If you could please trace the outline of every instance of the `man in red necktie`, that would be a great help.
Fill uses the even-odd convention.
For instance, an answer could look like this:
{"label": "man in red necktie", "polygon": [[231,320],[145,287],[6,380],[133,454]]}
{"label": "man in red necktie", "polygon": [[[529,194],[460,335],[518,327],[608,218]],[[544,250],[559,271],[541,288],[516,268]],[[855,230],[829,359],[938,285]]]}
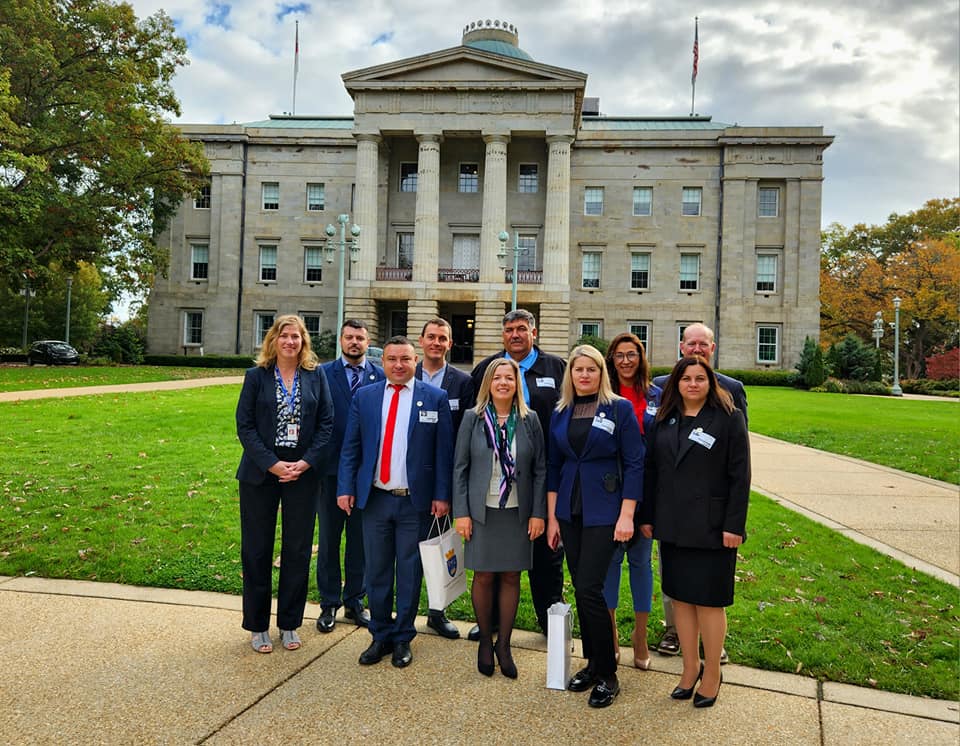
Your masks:
{"label": "man in red necktie", "polygon": [[[372,642],[360,657],[361,665],[375,664],[390,652],[393,665],[401,669],[412,661],[410,642],[416,634],[414,623],[418,608],[422,574],[418,545],[426,536],[433,516],[443,516],[449,512],[454,434],[447,392],[414,379],[418,359],[413,345],[404,337],[392,337],[384,347],[383,360],[387,383],[361,387],[352,400],[338,471],[338,506],[349,515],[353,509],[361,509]],[[396,599],[396,619],[392,599]]]}

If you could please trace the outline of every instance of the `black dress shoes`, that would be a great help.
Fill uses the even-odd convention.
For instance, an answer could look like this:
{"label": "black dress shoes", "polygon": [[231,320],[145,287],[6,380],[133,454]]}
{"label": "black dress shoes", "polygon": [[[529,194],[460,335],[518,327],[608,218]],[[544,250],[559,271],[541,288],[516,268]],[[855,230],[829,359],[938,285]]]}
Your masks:
{"label": "black dress shoes", "polygon": [[430,610],[428,615],[427,626],[435,631],[441,636],[448,639],[457,639],[461,636],[458,628],[447,619],[443,611],[438,611]]}
{"label": "black dress shoes", "polygon": [[596,708],[601,708],[609,706],[614,700],[620,692],[620,686],[617,678],[615,675],[608,680],[602,680],[593,688],[588,701],[589,706]]}
{"label": "black dress shoes", "polygon": [[336,609],[333,607],[323,607],[320,616],[317,620],[316,625],[319,632],[326,633],[332,632],[335,626],[335,617]]}
{"label": "black dress shoes", "polygon": [[670,695],[672,699],[679,700],[689,700],[693,695],[696,684],[703,676],[704,667],[702,663],[697,677],[691,687],[685,688],[678,686],[674,688]]}
{"label": "black dress shoes", "polygon": [[[480,640],[480,630],[479,625],[475,624],[469,631],[467,637],[468,641],[477,642]],[[499,631],[498,625],[494,624],[491,630],[494,635]]]}
{"label": "black dress shoes", "polygon": [[408,666],[412,660],[412,654],[409,642],[398,642],[393,645],[392,658],[391,662],[394,667],[401,668]]}
{"label": "black dress shoes", "polygon": [[721,673],[720,681],[717,692],[714,696],[710,697],[703,696],[698,691],[694,696],[693,706],[696,708],[708,708],[713,706],[718,698],[720,685],[722,685],[722,675]]}
{"label": "black dress shoes", "polygon": [[366,628],[369,626],[370,618],[369,610],[364,609],[362,605],[359,604],[355,606],[346,606],[344,610],[344,615],[347,620],[354,621],[357,626]]}
{"label": "black dress shoes", "polygon": [[575,673],[568,682],[567,689],[574,692],[584,692],[596,683],[597,678],[592,669],[588,666]]}
{"label": "black dress shoes", "polygon": [[360,655],[359,660],[360,665],[372,665],[381,661],[383,657],[393,652],[394,646],[388,642],[374,640],[366,650]]}

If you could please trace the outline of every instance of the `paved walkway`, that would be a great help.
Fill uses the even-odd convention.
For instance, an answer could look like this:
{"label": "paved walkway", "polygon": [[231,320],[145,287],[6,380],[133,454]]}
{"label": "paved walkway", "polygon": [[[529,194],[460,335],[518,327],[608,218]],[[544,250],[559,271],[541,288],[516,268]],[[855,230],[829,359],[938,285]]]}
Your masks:
{"label": "paved walkway", "polygon": [[[397,743],[626,744],[662,742],[679,727],[690,742],[781,744],[957,744],[960,739],[960,707],[957,702],[916,698],[728,664],[718,705],[706,711],[666,697],[676,681],[681,661],[654,655],[651,672],[621,666],[622,695],[608,711],[590,711],[581,695],[545,689],[545,638],[532,632],[515,634],[519,681],[477,675],[473,643],[444,640],[429,632],[421,618],[411,667],[400,671],[385,662],[363,669],[355,661],[370,639],[365,631],[341,622],[329,636],[316,632],[317,605],[308,604],[301,651],[256,655],[238,626],[240,598],[225,595],[29,577],[0,578],[0,645],[7,673],[0,682],[0,743],[286,743]],[[912,566],[960,586],[960,497],[958,487],[752,434],[754,488],[803,513]],[[153,390],[240,382],[232,378],[124,386],[118,390]],[[117,386],[41,392],[48,396],[117,392]],[[33,392],[17,392],[0,400],[36,398]]]}

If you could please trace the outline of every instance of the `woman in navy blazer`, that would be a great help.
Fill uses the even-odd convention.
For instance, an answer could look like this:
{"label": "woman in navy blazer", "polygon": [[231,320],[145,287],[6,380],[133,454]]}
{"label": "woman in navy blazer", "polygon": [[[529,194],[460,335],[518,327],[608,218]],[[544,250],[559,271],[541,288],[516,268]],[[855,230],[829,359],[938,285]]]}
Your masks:
{"label": "woman in navy blazer", "polygon": [[603,593],[604,583],[616,543],[627,541],[633,536],[635,510],[642,497],[644,447],[637,418],[629,401],[613,394],[603,356],[593,347],[585,344],[572,350],[564,375],[559,403],[551,420],[547,483],[548,520],[547,529],[548,544],[555,550],[562,539],[573,584],[587,666],[573,676],[567,686],[572,691],[584,691],[593,687],[588,703],[592,707],[607,707],[619,693],[612,627]]}
{"label": "woman in navy blazer", "polygon": [[269,633],[273,556],[278,508],[282,504],[281,562],[278,593],[277,620],[284,649],[294,650],[302,646],[296,631],[301,626],[307,595],[313,532],[313,516],[324,450],[333,428],[333,409],[328,384],[311,349],[310,338],[302,319],[295,315],[279,315],[265,337],[254,367],[246,372],[236,411],[237,435],[244,449],[238,470],[241,524],[241,555],[243,574],[243,628],[252,632],[251,645],[259,653],[270,653],[273,648]]}

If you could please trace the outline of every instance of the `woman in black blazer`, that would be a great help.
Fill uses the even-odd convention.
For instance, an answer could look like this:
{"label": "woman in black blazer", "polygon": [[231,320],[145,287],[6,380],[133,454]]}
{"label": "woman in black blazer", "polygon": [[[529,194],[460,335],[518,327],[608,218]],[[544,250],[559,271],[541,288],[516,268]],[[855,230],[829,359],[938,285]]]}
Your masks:
{"label": "woman in black blazer", "polygon": [[[700,356],[682,358],[675,366],[665,386],[654,427],[648,437],[645,493],[647,497],[641,512],[641,532],[660,541],[662,569],[662,592],[674,599],[674,612],[683,660],[683,675],[670,697],[681,700],[693,698],[695,707],[711,707],[717,699],[721,682],[720,658],[726,632],[726,607],[733,603],[737,548],[746,538],[745,527],[751,477],[748,434],[742,413],[734,407],[729,393],[720,385],[708,362]],[[699,661],[699,641],[704,649],[704,662]],[[694,686],[702,679],[700,688],[693,697]]]}
{"label": "woman in black blazer", "polygon": [[[457,437],[453,476],[453,509],[457,531],[466,541],[465,565],[474,571],[471,594],[480,633],[477,660],[478,670],[486,676],[493,675],[495,654],[505,677],[516,678],[518,674],[512,658],[510,642],[519,601],[521,571],[531,569],[534,540],[544,533],[546,510],[546,465],[543,436],[536,413],[526,407],[519,384],[521,371],[515,361],[508,357],[491,361],[483,376],[475,408],[466,411]],[[499,630],[496,646],[492,641],[495,578],[499,578]]]}
{"label": "woman in black blazer", "polygon": [[573,349],[564,374],[560,399],[551,420],[548,453],[547,496],[548,508],[547,541],[554,550],[562,539],[574,588],[586,667],[576,673],[567,684],[570,691],[592,690],[588,703],[592,707],[608,707],[619,693],[613,634],[603,589],[616,542],[628,541],[634,533],[634,512],[642,497],[644,445],[632,403],[612,393],[609,375],[603,357],[593,346],[583,345]]}
{"label": "woman in black blazer", "polygon": [[278,507],[282,504],[281,558],[278,595],[277,620],[284,648],[292,651],[302,646],[296,630],[301,626],[307,595],[314,520],[315,496],[318,486],[322,453],[333,428],[333,410],[328,384],[311,349],[310,338],[302,319],[295,315],[280,315],[264,338],[255,366],[247,371],[236,410],[237,435],[244,449],[238,471],[241,523],[241,555],[243,574],[243,628],[252,632],[251,645],[258,653],[270,653],[273,648],[269,633],[273,557]]}

